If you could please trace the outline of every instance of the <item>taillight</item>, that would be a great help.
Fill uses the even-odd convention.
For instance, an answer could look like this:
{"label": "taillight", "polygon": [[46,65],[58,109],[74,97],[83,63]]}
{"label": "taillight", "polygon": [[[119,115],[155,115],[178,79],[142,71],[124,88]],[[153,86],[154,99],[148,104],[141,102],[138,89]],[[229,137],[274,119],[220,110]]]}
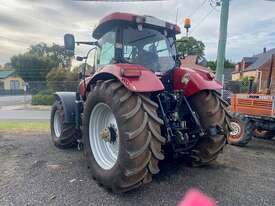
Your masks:
{"label": "taillight", "polygon": [[126,77],[139,78],[141,75],[141,71],[140,69],[126,68],[121,68],[121,76]]}

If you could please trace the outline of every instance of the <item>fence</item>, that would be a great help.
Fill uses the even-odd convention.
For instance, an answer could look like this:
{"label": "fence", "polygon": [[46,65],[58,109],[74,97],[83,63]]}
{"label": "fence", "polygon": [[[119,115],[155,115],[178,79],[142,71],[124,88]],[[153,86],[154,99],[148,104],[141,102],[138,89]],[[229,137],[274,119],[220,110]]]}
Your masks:
{"label": "fence", "polygon": [[7,95],[34,95],[40,93],[49,93],[47,94],[53,93],[59,91],[76,91],[79,84],[79,81],[33,81],[31,82],[27,82],[25,85],[25,89],[9,89],[5,90],[4,88],[0,88],[0,96]]}

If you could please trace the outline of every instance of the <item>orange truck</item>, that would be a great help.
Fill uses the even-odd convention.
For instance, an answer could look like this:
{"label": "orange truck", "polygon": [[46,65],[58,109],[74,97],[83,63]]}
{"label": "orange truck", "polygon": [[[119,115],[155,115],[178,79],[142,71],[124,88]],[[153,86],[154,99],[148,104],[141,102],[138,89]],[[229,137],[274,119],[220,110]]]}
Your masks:
{"label": "orange truck", "polygon": [[[271,92],[272,72],[274,70],[273,66],[275,65],[275,57],[273,54],[268,78],[267,89],[263,94],[235,94],[231,96],[231,103],[230,110],[233,117],[231,121],[231,128],[232,130],[228,139],[228,143],[234,145],[240,146],[244,146],[254,137],[268,139],[272,139],[275,135],[275,96],[270,94],[274,92]],[[250,82],[250,88],[252,85],[253,81]]]}

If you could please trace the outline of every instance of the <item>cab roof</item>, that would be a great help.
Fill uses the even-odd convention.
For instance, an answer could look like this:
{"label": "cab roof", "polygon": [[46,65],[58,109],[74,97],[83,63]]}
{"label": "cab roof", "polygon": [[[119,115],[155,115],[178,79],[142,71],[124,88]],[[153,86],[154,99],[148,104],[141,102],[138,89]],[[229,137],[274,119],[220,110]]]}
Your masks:
{"label": "cab roof", "polygon": [[143,16],[129,13],[125,13],[117,12],[109,15],[100,20],[99,24],[98,24],[93,33],[93,38],[98,39],[103,35],[111,28],[117,24],[122,23],[128,23],[134,25],[139,24],[143,24],[147,26],[151,26],[156,28],[159,29],[164,29],[164,28],[170,31],[174,31],[177,34],[181,33],[180,32],[180,28],[179,26],[159,19],[151,16],[147,16],[145,15]]}

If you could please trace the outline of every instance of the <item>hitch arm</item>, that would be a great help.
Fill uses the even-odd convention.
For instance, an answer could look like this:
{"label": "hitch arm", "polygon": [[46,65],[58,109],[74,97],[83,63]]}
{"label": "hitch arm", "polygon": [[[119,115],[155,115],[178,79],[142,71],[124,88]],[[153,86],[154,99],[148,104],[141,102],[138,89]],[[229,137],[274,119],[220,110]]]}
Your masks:
{"label": "hitch arm", "polygon": [[170,125],[169,123],[169,119],[167,117],[163,108],[163,107],[160,97],[161,94],[158,94],[157,97],[161,112],[164,122],[164,125],[166,129],[167,135],[167,139],[169,143],[171,141],[171,137],[174,136]]}
{"label": "hitch arm", "polygon": [[204,132],[201,125],[199,120],[196,114],[191,107],[186,97],[184,96],[186,95],[182,95],[182,97],[184,101],[187,106],[187,107],[191,114],[196,124],[197,128],[199,128],[200,132],[200,136],[203,136],[204,134]]}

